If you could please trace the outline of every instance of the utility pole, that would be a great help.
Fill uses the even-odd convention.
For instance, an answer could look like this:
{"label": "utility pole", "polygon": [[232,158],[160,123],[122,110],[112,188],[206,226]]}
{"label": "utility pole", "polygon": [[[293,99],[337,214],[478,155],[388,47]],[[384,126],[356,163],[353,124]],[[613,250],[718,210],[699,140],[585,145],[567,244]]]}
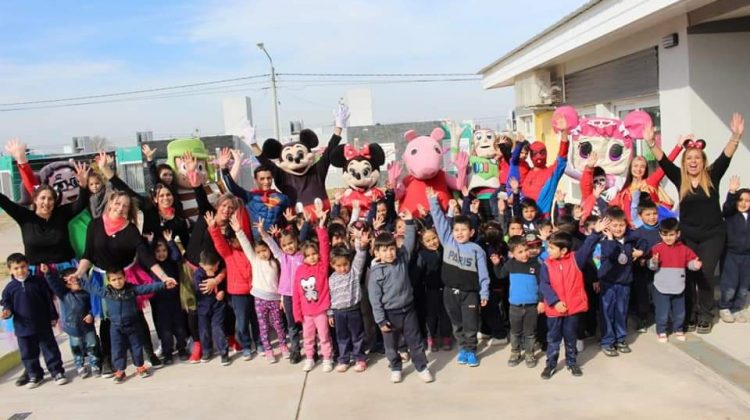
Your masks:
{"label": "utility pole", "polygon": [[274,135],[277,140],[280,140],[279,116],[278,111],[278,102],[276,80],[276,75],[275,70],[272,59],[270,55],[266,49],[263,42],[259,42],[261,43],[257,43],[257,47],[264,52],[269,60],[271,67],[271,80],[272,90],[273,110],[274,120],[273,118]]}

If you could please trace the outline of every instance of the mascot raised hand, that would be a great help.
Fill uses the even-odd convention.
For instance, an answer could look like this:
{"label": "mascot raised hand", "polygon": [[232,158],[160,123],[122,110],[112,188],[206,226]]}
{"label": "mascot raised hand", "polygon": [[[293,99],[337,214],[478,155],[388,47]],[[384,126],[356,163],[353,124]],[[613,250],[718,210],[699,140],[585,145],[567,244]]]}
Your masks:
{"label": "mascot raised hand", "polygon": [[[420,136],[413,130],[407,131],[404,135],[407,145],[402,158],[407,169],[408,173],[397,190],[397,197],[400,201],[399,210],[407,210],[417,215],[420,207],[430,208],[425,193],[426,187],[432,187],[437,194],[438,200],[443,210],[445,210],[451,197],[450,190],[460,191],[465,185],[467,169],[469,158],[465,152],[461,152],[456,155],[453,162],[457,170],[457,177],[449,176],[442,168],[443,155],[446,151],[442,147],[441,142],[445,134],[442,128],[435,128],[429,136]],[[395,162],[389,169],[389,183],[397,185],[402,168],[400,163]]]}
{"label": "mascot raised hand", "polygon": [[[334,133],[331,137],[326,148],[317,161],[313,149],[319,145],[318,137],[312,130],[306,129],[301,132],[298,141],[283,144],[275,139],[267,139],[262,146],[262,151],[258,157],[260,163],[267,165],[271,168],[276,186],[279,190],[289,198],[291,204],[300,204],[313,215],[315,199],[323,201],[324,208],[329,209],[330,205],[325,187],[325,183],[333,152],[342,140],[341,135],[343,129],[347,126],[350,114],[348,107],[341,102],[334,112],[335,124]],[[254,142],[254,129],[244,135],[245,141],[257,152],[257,147]]]}
{"label": "mascot raised hand", "polygon": [[385,154],[382,148],[376,143],[371,143],[358,149],[351,145],[339,145],[332,151],[331,160],[332,165],[343,169],[343,178],[348,187],[340,201],[342,206],[351,209],[354,202],[359,202],[360,208],[360,214],[366,215],[372,203],[384,198],[384,193],[376,186],[380,176],[380,167],[385,161]]}

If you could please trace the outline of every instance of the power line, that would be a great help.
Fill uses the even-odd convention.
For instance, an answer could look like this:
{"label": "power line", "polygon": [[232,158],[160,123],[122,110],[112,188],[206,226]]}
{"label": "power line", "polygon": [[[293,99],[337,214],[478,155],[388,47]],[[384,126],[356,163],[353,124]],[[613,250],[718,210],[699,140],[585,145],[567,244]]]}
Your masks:
{"label": "power line", "polygon": [[[128,98],[81,102],[75,103],[57,104],[33,106],[0,109],[0,112],[21,111],[26,110],[45,109],[62,108],[82,106],[97,104],[104,104],[126,102],[155,99],[164,99],[195,96],[250,91],[261,91],[268,88],[255,88],[253,89],[225,89],[221,90],[180,92],[165,94],[142,96]],[[225,88],[226,87],[216,87],[212,89]]]}
{"label": "power line", "polygon": [[224,83],[260,78],[270,76],[268,74],[255,75],[235,78],[211,81],[193,83],[189,84],[169,86],[147,89],[120,92],[94,95],[52,99],[9,103],[0,104],[0,106],[8,106],[31,105],[47,103],[53,103],[103,98],[108,97],[121,96],[170,90]]}
{"label": "power line", "polygon": [[474,76],[479,78],[476,73],[277,73],[277,76],[304,76],[327,77],[435,77],[458,76]]}

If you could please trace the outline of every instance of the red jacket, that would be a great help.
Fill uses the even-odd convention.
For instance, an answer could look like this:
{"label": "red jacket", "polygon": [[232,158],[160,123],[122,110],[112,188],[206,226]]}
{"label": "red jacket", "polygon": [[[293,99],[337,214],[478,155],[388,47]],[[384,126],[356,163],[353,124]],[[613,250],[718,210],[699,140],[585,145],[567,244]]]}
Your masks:
{"label": "red jacket", "polygon": [[234,295],[249,295],[252,288],[252,267],[245,253],[240,249],[235,249],[230,246],[224,236],[219,227],[215,227],[208,230],[213,241],[215,249],[224,260],[226,265],[227,275],[227,293]]}
{"label": "red jacket", "polygon": [[[558,317],[574,315],[588,310],[588,303],[584,285],[584,279],[582,269],[590,258],[596,245],[601,238],[600,234],[594,233],[589,236],[577,252],[570,252],[563,257],[555,260],[548,258],[540,268],[540,289],[544,297],[545,313],[548,317]],[[567,305],[567,313],[562,314],[555,309],[554,305],[561,301]]]}
{"label": "red jacket", "polygon": [[328,234],[326,228],[316,227],[319,244],[319,260],[317,264],[311,265],[304,263],[297,268],[292,286],[293,314],[296,321],[302,323],[304,316],[314,316],[326,312],[330,307],[330,294],[328,282],[329,260],[330,247]]}

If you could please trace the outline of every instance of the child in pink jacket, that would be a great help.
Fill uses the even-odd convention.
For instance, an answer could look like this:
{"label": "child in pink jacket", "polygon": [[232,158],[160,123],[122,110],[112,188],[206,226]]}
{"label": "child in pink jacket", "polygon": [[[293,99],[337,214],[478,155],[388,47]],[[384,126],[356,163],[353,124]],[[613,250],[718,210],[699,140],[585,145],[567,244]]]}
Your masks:
{"label": "child in pink jacket", "polygon": [[302,244],[301,251],[304,257],[304,263],[297,269],[292,286],[293,290],[293,311],[295,320],[303,325],[304,350],[306,358],[303,365],[303,370],[307,372],[313,369],[314,363],[316,331],[317,332],[323,355],[323,369],[325,373],[333,370],[332,345],[329,329],[327,311],[330,307],[330,296],[328,284],[329,256],[330,247],[327,229],[323,226],[328,212],[320,209],[316,212],[319,224],[316,230],[319,243],[308,241]]}

